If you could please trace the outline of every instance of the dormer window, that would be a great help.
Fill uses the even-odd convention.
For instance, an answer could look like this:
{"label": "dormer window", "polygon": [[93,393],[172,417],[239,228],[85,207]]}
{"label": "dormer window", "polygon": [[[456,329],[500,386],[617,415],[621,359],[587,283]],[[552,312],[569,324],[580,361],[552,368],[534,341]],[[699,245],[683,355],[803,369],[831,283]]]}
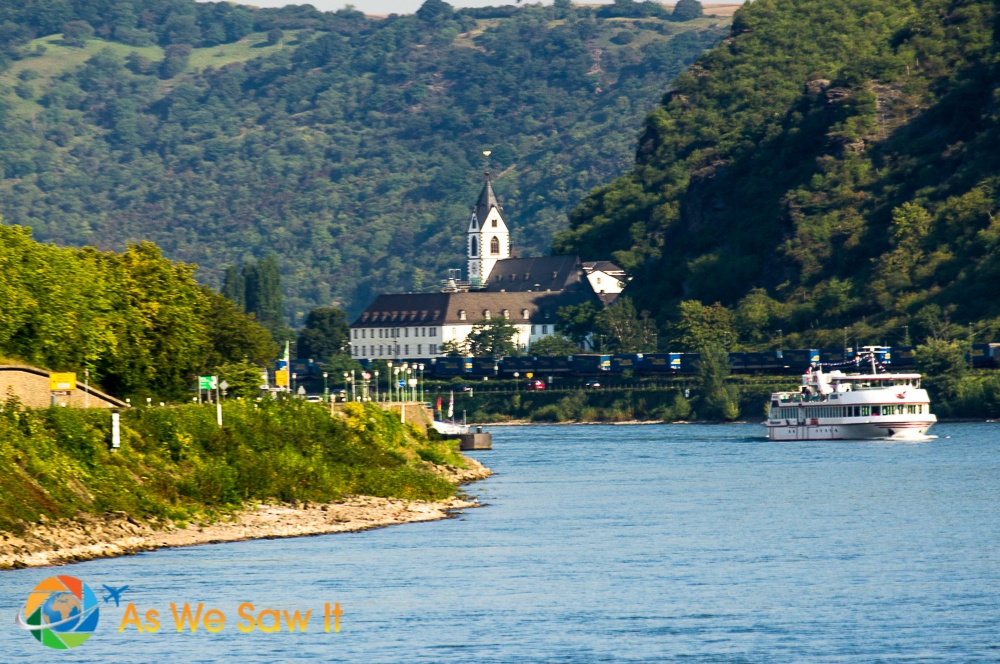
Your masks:
{"label": "dormer window", "polygon": [[529,319],[529,310],[527,309],[522,309],[521,313],[522,317],[522,319],[527,320]]}
{"label": "dormer window", "polygon": [[483,312],[483,316],[485,320],[490,320],[492,317],[491,311],[487,309]]}
{"label": "dormer window", "polygon": [[504,309],[502,313],[503,317],[506,319],[510,319],[510,312],[508,309]]}
{"label": "dormer window", "polygon": [[558,273],[557,271],[553,271],[552,276],[553,280],[559,279],[558,278]]}
{"label": "dormer window", "polygon": [[458,313],[459,320],[464,321],[467,319],[466,312],[465,310],[459,310]]}
{"label": "dormer window", "polygon": [[527,281],[531,280],[530,279],[530,273],[526,272],[524,276],[524,280]]}

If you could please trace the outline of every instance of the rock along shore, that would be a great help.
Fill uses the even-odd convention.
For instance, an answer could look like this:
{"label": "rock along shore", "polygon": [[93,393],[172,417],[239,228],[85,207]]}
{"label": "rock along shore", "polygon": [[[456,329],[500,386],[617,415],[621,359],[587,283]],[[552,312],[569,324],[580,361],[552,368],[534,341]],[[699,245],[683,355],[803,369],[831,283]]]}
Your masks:
{"label": "rock along shore", "polygon": [[[212,523],[180,526],[171,522],[141,521],[123,512],[100,515],[82,515],[77,518],[36,524],[19,536],[9,533],[0,533],[0,569],[49,566],[131,554],[165,548],[266,538],[278,538],[358,531],[400,524],[449,518],[455,511],[480,506],[476,500],[456,497],[441,501],[406,500],[366,496],[352,496],[336,503],[262,504],[245,508]],[[457,485],[484,479],[493,473],[474,459],[468,459],[469,469],[436,466],[437,470]]]}

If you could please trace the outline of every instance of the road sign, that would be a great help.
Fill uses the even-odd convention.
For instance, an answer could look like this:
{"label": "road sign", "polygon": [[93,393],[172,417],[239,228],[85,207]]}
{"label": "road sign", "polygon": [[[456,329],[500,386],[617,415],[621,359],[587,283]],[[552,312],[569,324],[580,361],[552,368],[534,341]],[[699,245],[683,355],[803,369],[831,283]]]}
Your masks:
{"label": "road sign", "polygon": [[216,389],[218,384],[216,376],[199,376],[199,390],[212,390]]}
{"label": "road sign", "polygon": [[278,387],[289,387],[289,371],[285,369],[275,371],[275,385]]}
{"label": "road sign", "polygon": [[405,387],[405,380],[401,379],[399,380],[398,381],[398,386],[401,387]]}
{"label": "road sign", "polygon": [[529,379],[533,378],[534,374],[531,372],[529,372],[525,374],[528,379]]}
{"label": "road sign", "polygon": [[76,373],[50,373],[50,391],[71,391],[76,389]]}
{"label": "road sign", "polygon": [[230,386],[228,382],[224,380],[219,383],[219,388],[223,391],[224,391],[228,390],[229,386]]}

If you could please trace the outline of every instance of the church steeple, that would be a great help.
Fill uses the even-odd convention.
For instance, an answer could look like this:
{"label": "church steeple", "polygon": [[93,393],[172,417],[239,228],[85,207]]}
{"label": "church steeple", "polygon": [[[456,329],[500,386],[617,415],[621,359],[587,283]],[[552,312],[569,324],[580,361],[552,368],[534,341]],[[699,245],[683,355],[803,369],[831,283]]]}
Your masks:
{"label": "church steeple", "polygon": [[489,172],[485,172],[485,185],[473,210],[468,230],[468,275],[471,286],[475,288],[485,284],[497,260],[509,258],[510,254],[509,230],[492,187]]}

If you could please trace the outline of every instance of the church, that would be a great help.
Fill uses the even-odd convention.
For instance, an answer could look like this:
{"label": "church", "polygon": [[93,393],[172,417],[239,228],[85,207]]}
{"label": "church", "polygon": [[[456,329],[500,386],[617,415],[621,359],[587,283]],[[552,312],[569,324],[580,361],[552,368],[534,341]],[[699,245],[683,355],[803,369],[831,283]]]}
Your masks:
{"label": "church", "polygon": [[441,347],[449,341],[463,343],[476,324],[501,316],[512,322],[517,330],[514,340],[521,352],[528,352],[536,341],[555,333],[556,313],[561,307],[589,302],[609,306],[622,290],[626,280],[625,272],[609,261],[583,262],[576,256],[552,256],[529,258],[512,257],[509,223],[495,195],[487,172],[483,189],[473,209],[467,230],[467,281],[456,276],[445,281],[439,293],[381,294],[351,325],[351,355],[358,359],[432,358],[444,355]]}

